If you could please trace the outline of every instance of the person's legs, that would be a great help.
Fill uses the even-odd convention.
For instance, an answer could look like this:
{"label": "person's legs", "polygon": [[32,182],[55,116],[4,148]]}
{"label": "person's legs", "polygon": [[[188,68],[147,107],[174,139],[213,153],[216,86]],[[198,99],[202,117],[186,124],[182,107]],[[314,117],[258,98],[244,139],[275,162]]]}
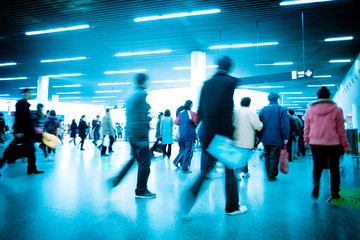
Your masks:
{"label": "person's legs", "polygon": [[114,152],[112,148],[112,146],[115,141],[114,136],[110,135],[109,138],[110,138],[109,151],[110,152]]}
{"label": "person's legs", "polygon": [[269,169],[269,174],[268,176],[269,180],[275,180],[277,175],[278,175],[278,169],[280,154],[281,147],[279,146],[271,146],[270,149],[270,157],[269,164],[270,162]]}
{"label": "person's legs", "polygon": [[265,145],[264,148],[265,165],[265,169],[267,174],[267,177],[269,177],[270,161],[270,152],[271,146],[267,145]]}
{"label": "person's legs", "polygon": [[156,141],[150,149],[151,154],[153,155],[154,149],[156,149],[160,140],[160,138],[156,138],[158,139]]}
{"label": "person's legs", "polygon": [[290,136],[290,140],[289,138],[287,145],[286,143],[287,150],[289,157],[289,161],[292,162],[293,160],[292,149],[293,141]]}
{"label": "person's legs", "polygon": [[326,148],[328,148],[329,158],[329,164],[331,179],[331,196],[334,198],[339,198],[340,184],[340,179],[339,160],[341,155],[342,147],[341,145],[337,146],[330,146]]}
{"label": "person's legs", "polygon": [[167,155],[169,159],[171,156],[171,154],[172,144],[168,144],[168,148]]}
{"label": "person's legs", "polygon": [[184,158],[182,166],[182,171],[188,171],[190,167],[192,154],[193,144],[194,141],[192,140],[187,140],[186,139],[185,144]]}
{"label": "person's legs", "polygon": [[85,137],[81,137],[81,150],[85,150],[84,149],[83,147],[86,136]]}
{"label": "person's legs", "polygon": [[167,154],[166,153],[166,147],[167,145],[166,144],[162,144],[162,148],[163,156],[164,158]]}
{"label": "person's legs", "polygon": [[297,159],[296,155],[297,155],[298,144],[298,140],[299,138],[300,137],[296,136],[296,139],[292,141],[292,158],[293,160]]}
{"label": "person's legs", "polygon": [[116,176],[110,179],[110,183],[112,188],[117,186],[125,176],[130,169],[133,165],[136,159],[135,156],[137,155],[134,152],[134,150],[131,146],[131,150],[132,154],[131,158],[120,171]]}
{"label": "person's legs", "polygon": [[178,143],[179,147],[179,152],[175,159],[174,159],[173,163],[178,167],[178,164],[182,165],[184,155],[185,145],[185,141],[182,139],[180,139]]}
{"label": "person's legs", "polygon": [[137,187],[135,190],[136,195],[140,195],[143,194],[148,191],[147,186],[148,179],[150,172],[150,159],[149,142],[147,141],[142,141],[130,140],[132,146],[134,150],[136,160],[137,158],[138,166]]}
{"label": "person's legs", "polygon": [[228,212],[233,212],[239,209],[239,203],[238,188],[237,181],[235,177],[233,169],[227,169],[226,167],[225,172],[225,184],[226,200],[226,204],[225,211]]}
{"label": "person's legs", "polygon": [[324,147],[322,146],[315,145],[311,145],[311,147],[313,158],[313,184],[314,182],[313,196],[316,198],[318,198],[319,194],[319,188],[321,175],[323,168],[325,164],[323,164],[327,161],[326,152],[325,150],[324,152]]}

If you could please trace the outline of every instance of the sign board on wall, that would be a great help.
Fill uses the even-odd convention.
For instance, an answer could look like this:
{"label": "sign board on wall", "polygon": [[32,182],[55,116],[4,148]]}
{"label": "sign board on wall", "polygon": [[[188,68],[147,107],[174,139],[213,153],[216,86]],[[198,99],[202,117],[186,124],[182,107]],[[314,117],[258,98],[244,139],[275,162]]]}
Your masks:
{"label": "sign board on wall", "polygon": [[292,75],[292,79],[300,79],[313,78],[313,71],[308,69],[308,70],[292,71],[291,74]]}

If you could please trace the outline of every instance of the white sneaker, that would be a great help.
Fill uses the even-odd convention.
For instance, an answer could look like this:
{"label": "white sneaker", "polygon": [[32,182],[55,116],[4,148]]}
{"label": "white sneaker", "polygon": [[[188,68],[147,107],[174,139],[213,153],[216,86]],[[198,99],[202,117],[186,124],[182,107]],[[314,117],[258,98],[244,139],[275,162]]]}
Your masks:
{"label": "white sneaker", "polygon": [[230,216],[243,214],[247,212],[247,207],[245,206],[239,206],[241,207],[237,210],[232,212],[226,212],[227,215],[231,215]]}

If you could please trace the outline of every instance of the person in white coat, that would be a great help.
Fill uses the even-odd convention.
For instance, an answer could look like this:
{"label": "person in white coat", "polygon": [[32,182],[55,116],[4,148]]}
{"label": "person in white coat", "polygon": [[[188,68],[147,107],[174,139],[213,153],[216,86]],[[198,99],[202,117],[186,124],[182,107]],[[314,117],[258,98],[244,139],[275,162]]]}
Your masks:
{"label": "person in white coat", "polygon": [[[248,149],[253,149],[255,144],[255,130],[259,131],[262,130],[263,126],[262,122],[259,119],[258,115],[253,111],[249,109],[251,101],[250,97],[244,97],[241,101],[241,109],[236,110],[233,118],[234,134],[233,136],[237,146]],[[242,172],[243,177],[250,177],[249,171],[247,166],[235,170],[235,175],[238,180],[242,180],[240,176]]]}
{"label": "person in white coat", "polygon": [[171,118],[171,114],[170,110],[167,109],[165,112],[164,117],[161,121],[160,134],[162,138],[162,143],[163,157],[167,156],[169,159],[171,156],[171,147],[173,143],[173,137],[172,130],[174,123],[174,121],[172,117]]}

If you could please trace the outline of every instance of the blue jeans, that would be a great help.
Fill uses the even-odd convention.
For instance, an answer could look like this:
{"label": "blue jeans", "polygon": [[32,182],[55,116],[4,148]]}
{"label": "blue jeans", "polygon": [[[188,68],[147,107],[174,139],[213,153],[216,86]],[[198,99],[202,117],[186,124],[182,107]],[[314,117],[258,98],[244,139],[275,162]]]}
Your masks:
{"label": "blue jeans", "polygon": [[182,171],[188,171],[190,167],[191,164],[191,160],[193,156],[194,140],[192,139],[190,140],[184,140],[185,149],[184,151],[184,155],[182,163]]}
{"label": "blue jeans", "polygon": [[184,139],[179,139],[178,146],[179,144],[179,152],[177,156],[176,157],[173,162],[177,165],[178,163],[182,164],[183,162],[184,155],[185,149],[185,143]]}

